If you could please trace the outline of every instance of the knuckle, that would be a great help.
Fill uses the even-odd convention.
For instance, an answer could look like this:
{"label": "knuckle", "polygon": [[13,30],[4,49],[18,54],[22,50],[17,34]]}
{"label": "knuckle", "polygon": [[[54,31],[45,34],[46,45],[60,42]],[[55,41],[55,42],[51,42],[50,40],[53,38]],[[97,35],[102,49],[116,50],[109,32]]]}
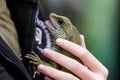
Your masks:
{"label": "knuckle", "polygon": [[55,76],[56,74],[56,72],[54,71],[52,71],[48,74],[51,76]]}
{"label": "knuckle", "polygon": [[80,63],[75,60],[73,60],[72,64],[73,62],[73,64],[69,66],[69,67],[71,71],[75,71],[76,72],[78,67],[79,67],[80,64],[78,64]]}
{"label": "knuckle", "polygon": [[103,74],[106,79],[109,73],[108,69],[106,67],[103,73]]}
{"label": "knuckle", "polygon": [[[97,78],[101,77],[102,79],[99,80],[104,80],[105,79],[106,80],[108,76],[109,71],[108,70],[106,67],[103,71],[98,73],[98,77]],[[96,78],[95,80],[97,80]]]}
{"label": "knuckle", "polygon": [[71,77],[68,78],[68,80],[81,80],[77,78],[71,74]]}
{"label": "knuckle", "polygon": [[89,57],[89,54],[87,50],[84,50],[80,53],[82,54],[79,54],[81,59],[82,56],[82,58],[86,58]]}

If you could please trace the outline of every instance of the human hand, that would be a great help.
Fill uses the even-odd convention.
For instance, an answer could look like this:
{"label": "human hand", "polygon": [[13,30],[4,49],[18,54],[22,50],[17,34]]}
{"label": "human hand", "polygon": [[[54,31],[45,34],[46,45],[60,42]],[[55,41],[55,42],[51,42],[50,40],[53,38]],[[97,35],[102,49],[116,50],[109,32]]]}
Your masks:
{"label": "human hand", "polygon": [[87,50],[85,45],[84,36],[81,35],[80,40],[81,38],[80,42],[81,40],[81,44],[80,46],[73,43],[69,41],[62,39],[58,38],[56,41],[56,44],[61,47],[68,51],[72,54],[78,57],[82,62],[82,64],[77,61],[76,60],[63,55],[63,54],[57,52],[49,49],[45,49],[42,51],[43,55],[54,61],[62,66],[66,68],[74,74],[75,75],[73,75],[69,73],[64,72],[48,66],[41,64],[38,66],[38,71],[50,77],[45,77],[45,80],[53,80],[51,79],[56,80],[107,80],[108,75],[108,71],[94,56]]}

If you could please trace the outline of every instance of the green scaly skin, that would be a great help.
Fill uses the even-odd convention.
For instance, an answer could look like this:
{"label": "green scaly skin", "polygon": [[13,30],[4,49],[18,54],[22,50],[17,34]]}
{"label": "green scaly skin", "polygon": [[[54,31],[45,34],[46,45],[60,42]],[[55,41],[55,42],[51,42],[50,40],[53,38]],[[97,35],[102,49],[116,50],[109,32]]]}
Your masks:
{"label": "green scaly skin", "polygon": [[[78,58],[65,50],[56,45],[55,44],[55,40],[58,38],[62,38],[68,40],[77,44],[80,45],[80,41],[79,34],[80,36],[79,32],[67,17],[54,14],[55,13],[51,13],[49,16],[50,20],[48,20],[45,22],[47,26],[51,33],[52,33],[54,42],[53,41],[52,49],[61,53],[72,58],[77,59],[75,60],[80,61]],[[69,72],[71,71],[69,71],[63,67],[59,65],[52,61],[49,62],[51,63],[47,63],[41,60],[38,55],[34,52],[31,53],[33,54],[27,54],[25,57],[29,59],[30,59],[30,63],[31,63],[37,66],[37,65],[42,64],[44,64],[58,69],[64,71]],[[36,74],[36,69],[35,72]],[[35,73],[34,76],[35,78]]]}

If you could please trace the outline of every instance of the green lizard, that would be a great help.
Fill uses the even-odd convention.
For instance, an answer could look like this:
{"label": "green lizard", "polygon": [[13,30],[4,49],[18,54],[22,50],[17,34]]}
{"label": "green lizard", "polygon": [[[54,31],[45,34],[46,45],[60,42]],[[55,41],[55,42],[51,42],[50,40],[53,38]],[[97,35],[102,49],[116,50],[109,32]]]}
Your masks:
{"label": "green lizard", "polygon": [[[51,13],[49,16],[50,20],[48,20],[45,22],[48,28],[52,34],[53,36],[53,40],[54,40],[53,42],[52,49],[61,53],[72,58],[76,59],[78,61],[80,60],[75,56],[65,50],[61,48],[56,45],[55,44],[55,40],[58,38],[62,38],[70,41],[80,45],[80,41],[79,34],[80,36],[79,32],[67,17],[54,14],[55,13]],[[41,60],[38,55],[34,52],[31,53],[33,54],[27,54],[25,57],[29,59],[30,59],[30,63],[31,63],[37,66],[37,65],[41,64],[45,64],[53,67],[63,71],[69,72],[71,72],[61,66],[52,61],[49,62],[51,63],[47,63]],[[35,77],[36,71],[34,75],[33,77]]]}

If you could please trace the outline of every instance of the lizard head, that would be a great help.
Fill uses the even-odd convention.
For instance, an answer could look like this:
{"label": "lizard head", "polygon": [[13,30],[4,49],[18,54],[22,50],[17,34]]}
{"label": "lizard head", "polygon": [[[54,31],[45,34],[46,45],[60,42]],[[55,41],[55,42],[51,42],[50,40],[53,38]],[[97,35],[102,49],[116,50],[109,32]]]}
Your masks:
{"label": "lizard head", "polygon": [[67,39],[68,34],[69,30],[69,28],[70,30],[72,25],[71,22],[67,17],[58,15],[53,13],[52,12],[49,16],[50,20],[47,20],[45,23],[47,24],[48,28],[53,34],[56,38],[60,37],[66,39]]}
{"label": "lizard head", "polygon": [[64,30],[65,30],[70,27],[71,24],[72,26],[71,22],[67,17],[58,15],[54,13],[51,13],[49,16],[50,19],[54,26],[59,26]]}

